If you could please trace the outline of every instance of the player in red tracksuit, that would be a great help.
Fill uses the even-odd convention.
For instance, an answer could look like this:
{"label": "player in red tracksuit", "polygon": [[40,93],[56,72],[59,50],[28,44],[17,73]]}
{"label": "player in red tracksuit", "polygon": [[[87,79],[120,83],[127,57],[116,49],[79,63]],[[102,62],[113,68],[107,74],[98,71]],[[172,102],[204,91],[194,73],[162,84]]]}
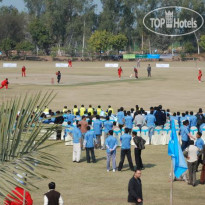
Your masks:
{"label": "player in red tracksuit", "polygon": [[198,77],[199,83],[201,83],[202,72],[200,68],[199,69]]}
{"label": "player in red tracksuit", "polygon": [[24,65],[22,68],[22,77],[26,77],[26,67]]}
{"label": "player in red tracksuit", "polygon": [[[24,192],[24,189],[19,187],[16,187],[12,192],[16,197],[9,195],[7,195],[6,199],[4,201],[4,205],[24,205],[22,204],[29,205],[33,205],[33,201],[29,192],[27,191]],[[25,196],[25,199],[24,198]],[[25,204],[24,202],[25,201]]]}
{"label": "player in red tracksuit", "polygon": [[68,60],[68,66],[71,67],[72,67],[72,61],[70,60]]}
{"label": "player in red tracksuit", "polygon": [[121,77],[121,75],[123,71],[120,65],[120,68],[118,70],[118,75],[120,79]]}
{"label": "player in red tracksuit", "polygon": [[0,89],[4,88],[5,86],[7,90],[8,88],[8,83],[9,85],[8,78],[5,79],[5,80],[1,82],[1,86]]}
{"label": "player in red tracksuit", "polygon": [[134,68],[135,78],[138,79],[138,70],[135,66]]}

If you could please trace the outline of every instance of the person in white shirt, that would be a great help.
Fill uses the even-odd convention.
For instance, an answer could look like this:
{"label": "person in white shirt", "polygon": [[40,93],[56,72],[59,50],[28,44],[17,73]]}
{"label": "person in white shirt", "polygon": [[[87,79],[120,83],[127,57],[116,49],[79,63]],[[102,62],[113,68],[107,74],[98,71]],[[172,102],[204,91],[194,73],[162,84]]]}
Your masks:
{"label": "person in white shirt", "polygon": [[194,186],[196,185],[196,173],[198,158],[198,154],[199,148],[198,148],[194,145],[194,141],[192,140],[190,140],[189,145],[186,149],[185,151],[185,155],[187,156],[188,169],[189,173],[189,183],[187,184]]}
{"label": "person in white shirt", "polygon": [[60,193],[56,191],[55,190],[55,186],[56,188],[55,182],[51,182],[48,184],[49,190],[44,196],[44,205],[63,205],[63,200]]}
{"label": "person in white shirt", "polygon": [[141,113],[141,111],[137,111],[137,115],[135,116],[134,123],[136,127],[137,125],[140,129],[141,132],[141,128],[144,126],[145,122],[145,118]]}

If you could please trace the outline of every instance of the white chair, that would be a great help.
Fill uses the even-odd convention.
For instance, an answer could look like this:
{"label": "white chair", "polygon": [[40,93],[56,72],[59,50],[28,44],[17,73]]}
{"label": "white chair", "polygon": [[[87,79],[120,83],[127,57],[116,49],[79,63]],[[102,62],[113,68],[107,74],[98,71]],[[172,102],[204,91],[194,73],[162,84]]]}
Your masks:
{"label": "white chair", "polygon": [[163,135],[163,131],[161,127],[157,126],[154,131],[154,135],[152,137],[152,144],[155,145],[162,145],[164,142]]}
{"label": "white chair", "polygon": [[194,126],[190,128],[190,132],[192,136],[196,136],[196,135],[198,131],[197,127],[194,127]]}
{"label": "white chair", "polygon": [[[132,131],[136,132],[138,137],[139,135],[140,137],[140,131],[139,127],[135,126],[137,127],[133,127]],[[132,137],[131,144],[131,145],[135,145],[134,140],[133,142],[133,138]]]}
{"label": "white chair", "polygon": [[149,130],[147,126],[143,126],[141,129],[141,136],[145,141],[146,139],[146,144],[149,144]]}
{"label": "white chair", "polygon": [[121,130],[119,128],[115,128],[113,131],[113,136],[117,139],[118,143],[118,146],[121,146],[120,138],[121,136]]}
{"label": "white chair", "polygon": [[163,130],[163,138],[164,142],[163,140],[163,145],[164,145],[168,144],[170,139],[171,129],[167,127],[166,126]]}

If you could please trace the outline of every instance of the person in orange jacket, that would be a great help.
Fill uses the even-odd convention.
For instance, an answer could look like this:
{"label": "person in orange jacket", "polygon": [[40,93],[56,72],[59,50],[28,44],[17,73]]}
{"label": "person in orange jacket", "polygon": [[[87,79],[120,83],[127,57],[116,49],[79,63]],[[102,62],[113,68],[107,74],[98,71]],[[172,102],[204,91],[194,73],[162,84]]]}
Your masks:
{"label": "person in orange jacket", "polygon": [[24,205],[22,204],[29,205],[33,205],[33,201],[29,192],[24,190],[23,188],[17,187],[12,192],[16,197],[17,195],[16,199],[15,197],[8,194],[4,201],[4,205]]}
{"label": "person in orange jacket", "polygon": [[0,89],[4,88],[5,86],[7,90],[8,88],[8,83],[9,85],[8,78],[5,79],[5,80],[1,82],[1,86]]}
{"label": "person in orange jacket", "polygon": [[22,68],[22,77],[26,77],[26,67],[24,65]]}

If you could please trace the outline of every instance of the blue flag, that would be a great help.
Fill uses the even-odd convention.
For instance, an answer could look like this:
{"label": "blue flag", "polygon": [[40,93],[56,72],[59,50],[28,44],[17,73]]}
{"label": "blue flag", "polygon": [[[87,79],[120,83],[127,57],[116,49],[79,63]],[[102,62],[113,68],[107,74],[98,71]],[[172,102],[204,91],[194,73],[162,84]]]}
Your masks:
{"label": "blue flag", "polygon": [[172,127],[170,139],[168,146],[168,155],[172,157],[173,167],[175,176],[178,178],[187,170],[187,164],[184,157],[182,150],[177,137],[175,126],[174,120],[172,120],[171,125],[171,129]]}

